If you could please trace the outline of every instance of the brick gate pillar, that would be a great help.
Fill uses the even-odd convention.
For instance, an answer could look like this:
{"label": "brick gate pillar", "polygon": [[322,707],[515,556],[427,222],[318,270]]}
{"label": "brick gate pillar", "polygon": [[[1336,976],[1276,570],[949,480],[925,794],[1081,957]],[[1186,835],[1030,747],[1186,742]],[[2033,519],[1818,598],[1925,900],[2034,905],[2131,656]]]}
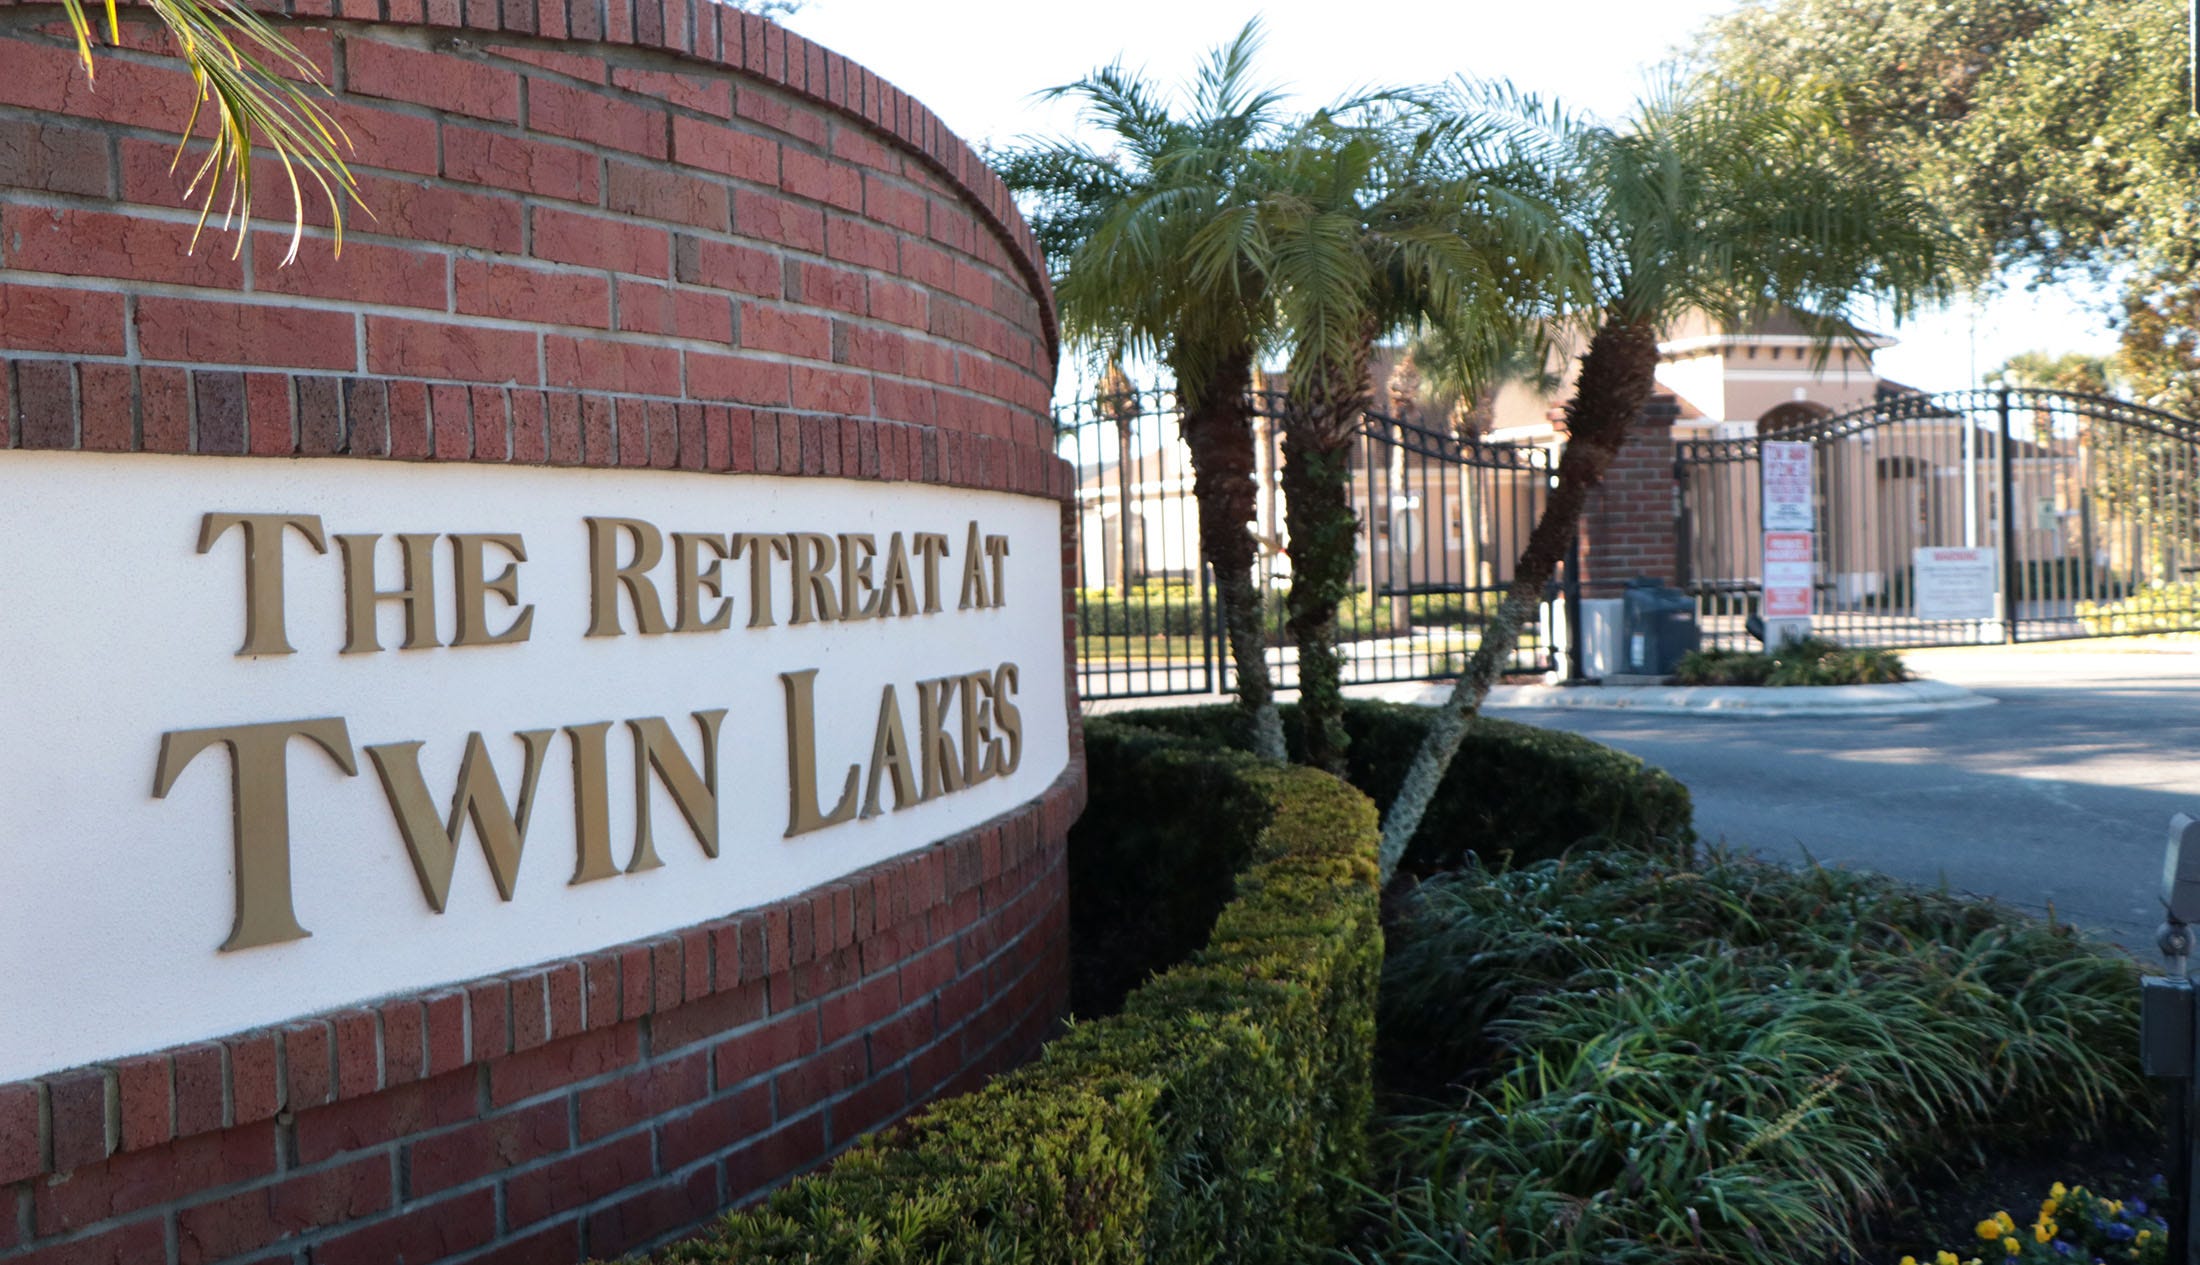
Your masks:
{"label": "brick gate pillar", "polygon": [[1625,443],[1600,485],[1591,492],[1581,526],[1582,596],[1594,598],[1617,597],[1628,580],[1647,575],[1671,584],[1676,578],[1677,546],[1673,425],[1680,411],[1674,395],[1654,394],[1631,425]]}

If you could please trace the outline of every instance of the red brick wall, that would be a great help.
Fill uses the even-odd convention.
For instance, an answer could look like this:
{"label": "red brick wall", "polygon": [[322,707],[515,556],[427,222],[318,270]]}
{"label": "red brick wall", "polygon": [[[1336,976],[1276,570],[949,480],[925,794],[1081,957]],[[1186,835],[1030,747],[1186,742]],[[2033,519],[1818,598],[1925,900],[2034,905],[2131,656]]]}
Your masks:
{"label": "red brick wall", "polygon": [[[288,226],[189,240],[194,210],[168,165],[189,82],[140,26],[87,87],[58,26],[0,30],[0,447],[618,466],[916,481],[1066,499],[1070,469],[1053,455],[1047,409],[1057,354],[1051,300],[1035,245],[997,178],[927,110],[862,68],[759,19],[697,0],[285,0],[286,28],[336,85],[367,210],[352,212],[338,259],[318,205],[297,265],[280,268]],[[0,1262],[573,1261],[662,1242],[844,1147],[855,1136],[1029,1056],[1052,1028],[1066,995],[1063,841],[1085,786],[1074,718],[1071,765],[1042,799],[957,837],[788,901],[640,944],[0,1088]],[[288,217],[279,174],[262,164],[261,213]]]}
{"label": "red brick wall", "polygon": [[1631,427],[1625,444],[1586,505],[1581,533],[1584,596],[1602,598],[1619,596],[1627,580],[1648,575],[1669,584],[1675,581],[1677,540],[1674,465],[1676,454],[1671,430],[1679,409],[1671,395],[1654,396]]}
{"label": "red brick wall", "polygon": [[1062,837],[1081,805],[1082,769],[1073,767],[1039,803],[933,847],[780,904],[577,959],[0,1089],[0,1259],[22,1263],[292,1261],[378,1265],[439,1261],[562,1262],[614,1257],[683,1232],[939,1095],[960,1092],[1031,1055],[1060,1014],[1067,963]]}

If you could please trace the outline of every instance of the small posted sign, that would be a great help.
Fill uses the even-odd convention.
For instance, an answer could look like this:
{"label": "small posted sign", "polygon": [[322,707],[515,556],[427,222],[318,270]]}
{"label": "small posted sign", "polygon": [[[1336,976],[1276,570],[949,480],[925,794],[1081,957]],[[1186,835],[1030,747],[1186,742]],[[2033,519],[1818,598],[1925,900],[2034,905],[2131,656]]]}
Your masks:
{"label": "small posted sign", "polygon": [[1915,616],[1920,620],[1988,620],[1996,618],[1999,573],[1997,551],[1991,548],[1951,547],[1920,547],[1913,550],[1913,570],[1915,589]]}
{"label": "small posted sign", "polygon": [[1812,613],[1812,599],[1815,582],[1814,544],[1812,534],[1806,531],[1767,531],[1764,536],[1763,615],[1764,620],[1808,619]]}
{"label": "small posted sign", "polygon": [[1763,530],[1767,532],[1808,532],[1814,529],[1814,444],[1766,441],[1761,445],[1762,459]]}

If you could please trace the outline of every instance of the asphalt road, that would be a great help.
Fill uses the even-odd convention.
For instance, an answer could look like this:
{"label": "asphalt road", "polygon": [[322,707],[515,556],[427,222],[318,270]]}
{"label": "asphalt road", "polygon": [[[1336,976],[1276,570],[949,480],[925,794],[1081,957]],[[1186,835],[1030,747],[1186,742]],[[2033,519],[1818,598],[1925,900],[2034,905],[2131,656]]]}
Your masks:
{"label": "asphalt road", "polygon": [[1589,711],[1506,710],[1505,717],[1577,732],[1643,757],[1677,776],[1692,789],[1699,833],[1779,860],[1813,858],[1986,895],[2071,919],[2152,960],[2162,853],[2168,820],[2181,809],[2200,817],[2200,649],[2158,643],[2112,654],[2060,644],[2015,649],[1923,651],[1907,656],[1918,671],[1994,697],[1995,706],[1903,716],[1824,718],[1647,715]]}

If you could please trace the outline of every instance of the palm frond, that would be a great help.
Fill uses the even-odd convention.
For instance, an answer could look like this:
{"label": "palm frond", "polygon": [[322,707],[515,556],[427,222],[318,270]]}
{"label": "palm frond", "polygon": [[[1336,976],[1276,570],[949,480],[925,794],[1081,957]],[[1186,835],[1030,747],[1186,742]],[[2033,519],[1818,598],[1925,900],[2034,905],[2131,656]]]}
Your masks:
{"label": "palm frond", "polygon": [[[346,202],[363,207],[345,157],[351,144],[323,102],[330,94],[316,67],[259,14],[236,0],[146,0],[147,7],[166,29],[193,78],[196,93],[172,167],[180,166],[202,113],[210,105],[215,116],[211,144],[189,178],[186,194],[201,199],[193,242],[219,204],[223,228],[238,227],[233,254],[240,251],[255,208],[254,146],[264,146],[276,161],[292,198],[291,239],[283,264],[295,261],[304,237],[308,184],[329,207],[337,253],[341,251]],[[83,0],[62,0],[88,78],[96,84],[93,32]],[[115,0],[105,0],[108,41],[119,42],[121,25]]]}

